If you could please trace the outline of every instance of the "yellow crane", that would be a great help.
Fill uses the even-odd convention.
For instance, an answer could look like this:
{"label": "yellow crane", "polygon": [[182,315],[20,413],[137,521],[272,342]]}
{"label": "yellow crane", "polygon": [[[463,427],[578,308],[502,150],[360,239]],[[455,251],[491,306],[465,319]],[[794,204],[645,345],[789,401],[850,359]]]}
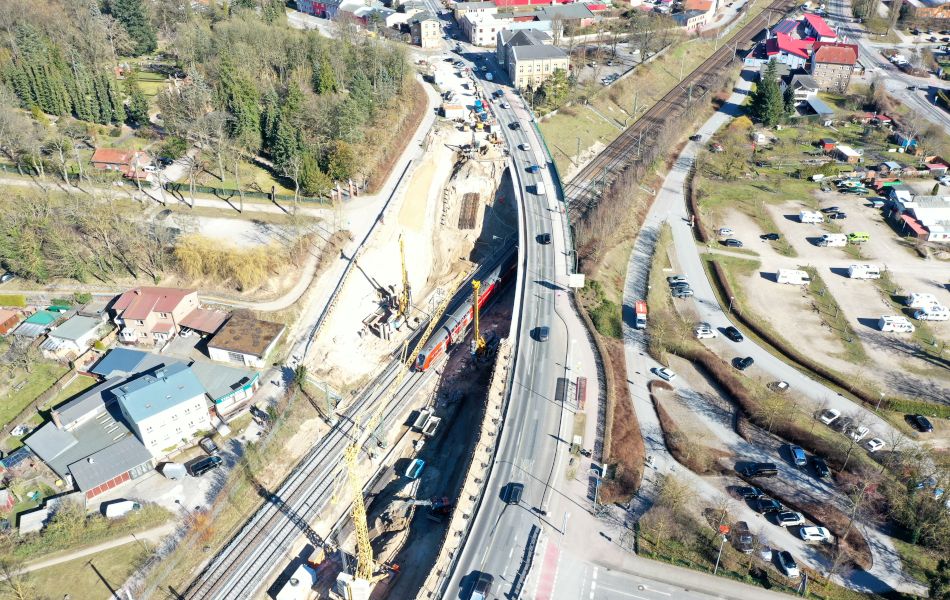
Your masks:
{"label": "yellow crane", "polygon": [[403,345],[401,366],[393,383],[377,401],[375,409],[370,419],[361,428],[359,416],[355,421],[356,425],[352,442],[344,451],[345,466],[347,470],[348,482],[353,498],[351,514],[355,531],[357,546],[357,566],[348,594],[349,600],[364,600],[368,597],[373,585],[387,575],[378,574],[370,541],[366,510],[362,493],[363,482],[359,472],[358,464],[363,435],[369,431],[371,438],[376,438],[375,430],[381,422],[384,410],[398,392],[406,375],[411,369],[422,349],[435,329],[451,298],[451,294],[445,294],[441,302],[431,316],[427,327],[412,352],[406,358],[407,342]]}
{"label": "yellow crane", "polygon": [[487,343],[480,330],[480,311],[479,302],[481,281],[472,279],[473,299],[473,339],[472,343],[473,353],[477,356],[482,356],[485,351]]}
{"label": "yellow crane", "polygon": [[411,291],[406,264],[404,242],[401,235],[399,241],[401,264],[402,288],[397,297],[397,313],[406,321],[408,321],[411,304]]}

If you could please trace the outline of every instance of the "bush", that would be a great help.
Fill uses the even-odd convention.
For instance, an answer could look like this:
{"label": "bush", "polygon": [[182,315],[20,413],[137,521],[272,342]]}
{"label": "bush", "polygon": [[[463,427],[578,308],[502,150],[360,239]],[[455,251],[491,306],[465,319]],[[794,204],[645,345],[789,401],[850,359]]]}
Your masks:
{"label": "bush", "polygon": [[115,126],[117,127],[112,127],[109,131],[108,135],[111,137],[116,138],[120,137],[122,135],[122,131],[121,127]]}
{"label": "bush", "polygon": [[93,297],[90,293],[82,292],[77,292],[73,294],[73,299],[76,304],[82,305],[91,302]]}
{"label": "bush", "polygon": [[183,138],[176,136],[170,136],[163,142],[160,148],[160,156],[174,160],[178,159],[185,155],[189,147],[189,143]]}

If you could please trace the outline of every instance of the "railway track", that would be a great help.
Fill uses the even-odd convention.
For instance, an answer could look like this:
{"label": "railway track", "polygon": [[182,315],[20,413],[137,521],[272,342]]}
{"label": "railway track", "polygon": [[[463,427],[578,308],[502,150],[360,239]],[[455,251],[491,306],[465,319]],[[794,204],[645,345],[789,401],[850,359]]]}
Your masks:
{"label": "railway track", "polygon": [[774,0],[767,8],[735,33],[715,52],[641,115],[639,119],[622,133],[564,186],[565,199],[573,220],[590,209],[614,180],[634,159],[639,157],[642,150],[656,143],[655,133],[689,109],[694,101],[705,96],[734,59],[738,48],[748,43],[769,24],[771,14],[776,13],[780,16],[796,4],[790,0]]}
{"label": "railway track", "polygon": [[[186,599],[203,600],[249,598],[267,581],[271,572],[286,556],[295,540],[303,533],[315,544],[323,543],[310,528],[309,523],[325,508],[337,486],[337,475],[344,475],[339,469],[343,449],[352,441],[355,425],[353,420],[382,396],[395,379],[399,362],[395,361],[360,396],[330,433],[323,437],[274,493],[259,489],[266,502],[192,583],[183,595]],[[382,423],[390,423],[395,416],[402,412],[426,377],[426,373],[411,373],[388,405]]]}

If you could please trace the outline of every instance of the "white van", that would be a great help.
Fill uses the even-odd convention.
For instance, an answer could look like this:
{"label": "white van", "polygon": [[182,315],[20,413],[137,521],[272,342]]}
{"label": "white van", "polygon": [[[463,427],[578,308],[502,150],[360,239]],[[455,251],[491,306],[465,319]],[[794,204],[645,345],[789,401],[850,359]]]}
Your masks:
{"label": "white van", "polygon": [[905,303],[908,307],[915,308],[923,308],[937,303],[937,299],[933,294],[927,293],[912,293],[906,298]]}
{"label": "white van", "polygon": [[784,269],[779,269],[777,272],[777,282],[781,284],[807,285],[811,281],[808,273],[802,270]]}
{"label": "white van", "polygon": [[535,185],[535,194],[539,196],[544,196],[545,194],[545,188],[543,183],[539,181]]}
{"label": "white van", "polygon": [[950,310],[945,306],[935,304],[931,304],[914,312],[913,317],[918,320],[927,321],[943,321],[950,320]]}
{"label": "white van", "polygon": [[829,234],[825,233],[817,243],[818,246],[823,247],[843,247],[847,246],[847,237],[845,234],[835,233]]}
{"label": "white van", "polygon": [[906,317],[900,316],[881,316],[878,323],[879,329],[883,332],[914,333],[915,327]]}
{"label": "white van", "polygon": [[848,274],[849,278],[858,279],[880,279],[881,275],[880,268],[875,265],[869,265],[850,265],[848,269]]}
{"label": "white van", "polygon": [[802,210],[799,215],[799,219],[801,223],[808,223],[819,224],[824,222],[824,217],[821,212],[816,211],[812,211]]}

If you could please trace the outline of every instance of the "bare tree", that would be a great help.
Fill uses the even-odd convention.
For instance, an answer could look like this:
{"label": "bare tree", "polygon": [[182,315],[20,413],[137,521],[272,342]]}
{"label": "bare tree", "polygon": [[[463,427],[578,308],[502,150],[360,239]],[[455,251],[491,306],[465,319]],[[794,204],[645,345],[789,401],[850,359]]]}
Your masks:
{"label": "bare tree", "polygon": [[35,586],[31,580],[29,573],[23,571],[23,564],[15,559],[5,558],[0,560],[0,589],[4,590],[13,600],[39,600]]}
{"label": "bare tree", "polygon": [[866,413],[862,411],[857,411],[850,416],[850,421],[848,426],[843,432],[845,435],[847,447],[846,448],[846,454],[844,462],[842,466],[842,470],[846,469],[854,449],[859,443],[856,431],[862,428],[867,429],[868,417]]}

